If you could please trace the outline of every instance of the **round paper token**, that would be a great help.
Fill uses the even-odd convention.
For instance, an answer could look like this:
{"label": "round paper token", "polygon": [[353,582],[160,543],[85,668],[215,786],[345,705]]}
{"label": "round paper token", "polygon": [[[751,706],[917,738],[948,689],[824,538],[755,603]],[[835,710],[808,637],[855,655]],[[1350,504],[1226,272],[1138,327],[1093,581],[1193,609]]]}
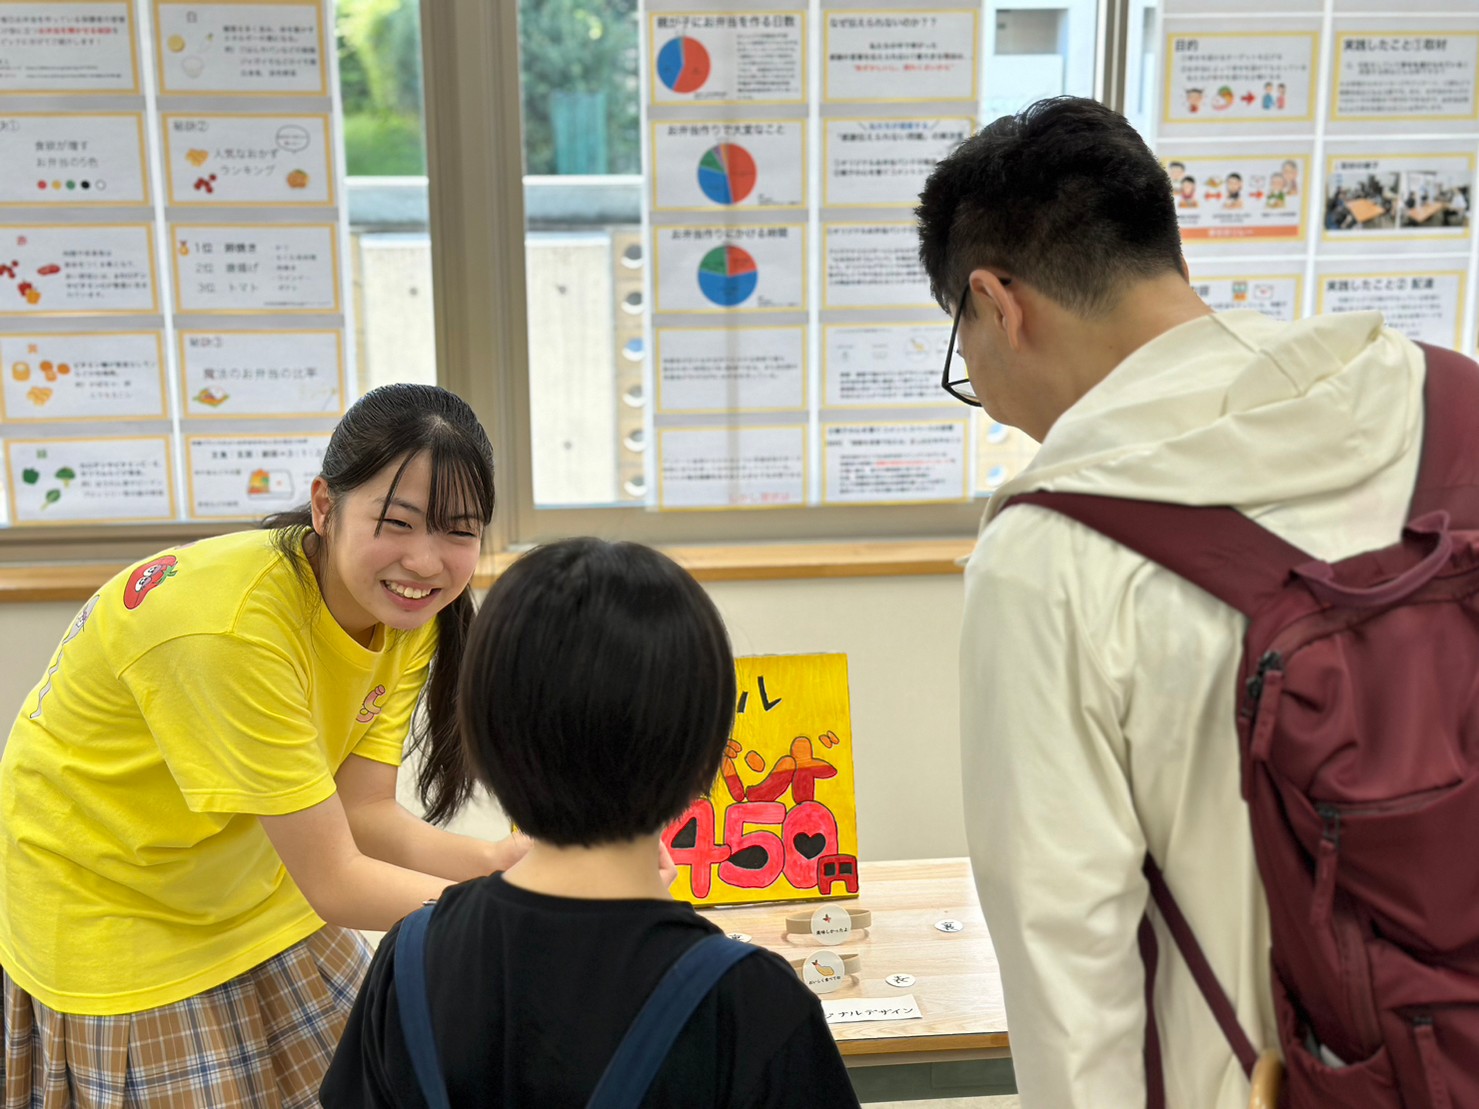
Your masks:
{"label": "round paper token", "polygon": [[913,985],[916,980],[914,976],[909,974],[894,974],[887,977],[884,981],[889,985],[898,988],[906,988]]}
{"label": "round paper token", "polygon": [[838,906],[824,906],[813,913],[811,920],[811,933],[816,942],[829,946],[840,944],[846,941],[852,933],[851,917],[847,910]]}
{"label": "round paper token", "polygon": [[726,934],[727,938],[741,942],[750,942],[752,936],[739,932],[730,932]]}
{"label": "round paper token", "polygon": [[947,933],[955,933],[963,931],[964,925],[961,921],[954,919],[945,919],[936,922],[935,927],[939,931]]}
{"label": "round paper token", "polygon": [[819,950],[809,955],[803,965],[803,981],[814,993],[821,994],[829,993],[841,988],[847,977],[841,955],[833,951]]}

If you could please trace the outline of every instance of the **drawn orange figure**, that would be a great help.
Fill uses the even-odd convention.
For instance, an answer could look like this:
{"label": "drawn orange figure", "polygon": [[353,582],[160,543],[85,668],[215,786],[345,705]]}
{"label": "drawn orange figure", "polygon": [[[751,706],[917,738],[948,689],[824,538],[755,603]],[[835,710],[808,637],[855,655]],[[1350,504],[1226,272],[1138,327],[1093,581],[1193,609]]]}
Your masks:
{"label": "drawn orange figure", "polygon": [[746,801],[773,801],[790,790],[796,803],[815,800],[815,784],[817,780],[835,777],[838,771],[832,764],[813,755],[812,741],[808,737],[800,736],[793,739],[789,754],[777,760],[769,776],[759,784],[750,786],[746,792]]}
{"label": "drawn orange figure", "polygon": [[376,702],[386,694],[386,688],[382,685],[377,685],[365,698],[356,719],[359,723],[368,723],[372,721],[382,712],[382,708]]}

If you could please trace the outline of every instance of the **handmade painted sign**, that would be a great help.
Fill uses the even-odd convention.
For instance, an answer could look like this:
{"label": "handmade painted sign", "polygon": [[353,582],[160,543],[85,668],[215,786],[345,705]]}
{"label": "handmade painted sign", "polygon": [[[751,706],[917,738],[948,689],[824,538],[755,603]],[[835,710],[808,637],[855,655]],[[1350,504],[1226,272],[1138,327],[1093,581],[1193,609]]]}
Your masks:
{"label": "handmade painted sign", "polygon": [[854,896],[858,893],[856,809],[846,655],[749,656],[737,659],[738,698],[735,728],[713,791],[697,801],[664,832],[663,839],[679,868],[673,896],[707,906]]}

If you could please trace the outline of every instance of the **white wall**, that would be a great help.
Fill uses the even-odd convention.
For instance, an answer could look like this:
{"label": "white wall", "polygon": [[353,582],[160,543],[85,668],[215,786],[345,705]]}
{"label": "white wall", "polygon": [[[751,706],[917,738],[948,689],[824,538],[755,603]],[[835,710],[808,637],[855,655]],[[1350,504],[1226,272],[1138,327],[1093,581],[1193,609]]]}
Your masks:
{"label": "white wall", "polygon": [[[737,654],[841,652],[849,656],[861,859],[869,860],[949,856],[965,854],[961,793],[958,782],[957,649],[963,579],[953,576],[727,583],[712,584],[710,591],[725,617]],[[8,724],[43,671],[78,604],[0,605],[0,642],[5,643],[5,665],[0,668],[0,717]],[[457,827],[492,836],[504,834],[506,822],[486,803],[462,815]]]}

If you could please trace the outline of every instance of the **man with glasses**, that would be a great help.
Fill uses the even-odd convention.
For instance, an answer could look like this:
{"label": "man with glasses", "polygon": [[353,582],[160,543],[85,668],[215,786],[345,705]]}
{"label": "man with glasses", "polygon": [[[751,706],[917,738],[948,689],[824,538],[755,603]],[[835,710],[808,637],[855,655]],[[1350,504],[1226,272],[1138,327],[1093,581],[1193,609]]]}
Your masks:
{"label": "man with glasses", "polygon": [[1011,495],[1039,488],[1189,504],[1230,504],[1320,559],[1335,559],[1396,541],[1416,474],[1422,429],[1422,352],[1367,312],[1280,322],[1250,310],[1213,314],[1189,286],[1168,174],[1123,117],[1088,99],[1050,99],[992,123],[937,165],[919,203],[921,257],[937,301],[956,318],[941,385],[952,395],[1042,443],[1035,461],[994,495],[967,573],[961,665],[964,804],[974,871],[1001,967],[1023,1109],[1142,1106],[1159,1079],[1143,1055],[1148,1015],[1159,1029],[1165,1104],[1203,1109],[1245,1109],[1250,1085],[1159,918],[1151,913],[1161,955],[1150,1007],[1138,941],[1149,898],[1141,863],[1148,850],[1158,862],[1244,1028],[1260,1049],[1276,1044],[1269,978],[1267,909],[1240,790],[1234,707],[1244,619],[1218,600],[1077,522],[1030,504],[996,516]]}

